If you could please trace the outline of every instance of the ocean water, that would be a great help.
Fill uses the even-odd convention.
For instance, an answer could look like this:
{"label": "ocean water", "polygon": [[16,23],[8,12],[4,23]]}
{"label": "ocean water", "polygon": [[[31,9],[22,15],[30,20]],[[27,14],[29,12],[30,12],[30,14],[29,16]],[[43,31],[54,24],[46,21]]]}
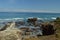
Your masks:
{"label": "ocean water", "polygon": [[25,19],[34,17],[42,20],[52,20],[58,18],[56,17],[60,17],[60,13],[39,13],[27,12],[0,12],[0,22],[5,21],[3,20],[8,20],[6,21],[11,20],[17,20],[18,19],[25,20]]}

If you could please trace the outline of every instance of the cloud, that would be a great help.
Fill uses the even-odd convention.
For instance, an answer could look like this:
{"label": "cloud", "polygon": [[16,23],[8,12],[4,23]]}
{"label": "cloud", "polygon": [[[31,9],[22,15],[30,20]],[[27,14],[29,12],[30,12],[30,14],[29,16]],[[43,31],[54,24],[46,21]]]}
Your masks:
{"label": "cloud", "polygon": [[54,13],[60,13],[60,11],[55,11],[53,10],[54,11],[44,10],[35,10],[23,9],[18,9],[6,8],[7,9],[3,8],[0,8],[0,12],[43,12]]}

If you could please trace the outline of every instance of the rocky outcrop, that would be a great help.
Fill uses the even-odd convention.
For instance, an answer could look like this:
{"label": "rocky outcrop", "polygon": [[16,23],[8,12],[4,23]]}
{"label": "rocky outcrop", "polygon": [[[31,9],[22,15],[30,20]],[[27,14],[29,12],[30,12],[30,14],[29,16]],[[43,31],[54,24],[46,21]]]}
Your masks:
{"label": "rocky outcrop", "polygon": [[29,25],[33,24],[35,27],[37,19],[38,18],[30,18],[26,21],[31,24],[29,24]]}
{"label": "rocky outcrop", "polygon": [[21,34],[21,30],[18,29],[14,27],[15,23],[12,23],[9,27],[5,28],[7,29],[3,31],[0,31],[0,40],[21,40],[21,36],[22,38]]}
{"label": "rocky outcrop", "polygon": [[53,25],[49,24],[43,24],[42,27],[43,35],[49,35],[54,34],[54,29]]}

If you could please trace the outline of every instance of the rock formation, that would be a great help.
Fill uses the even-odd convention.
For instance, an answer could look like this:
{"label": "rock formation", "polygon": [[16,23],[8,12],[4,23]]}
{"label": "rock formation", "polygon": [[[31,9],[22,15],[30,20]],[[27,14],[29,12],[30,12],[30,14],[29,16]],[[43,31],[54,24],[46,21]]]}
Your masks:
{"label": "rock formation", "polygon": [[15,27],[15,23],[11,23],[11,25],[10,26],[5,29],[7,30],[1,31],[0,32],[0,40],[21,40],[21,30],[20,30],[16,28]]}

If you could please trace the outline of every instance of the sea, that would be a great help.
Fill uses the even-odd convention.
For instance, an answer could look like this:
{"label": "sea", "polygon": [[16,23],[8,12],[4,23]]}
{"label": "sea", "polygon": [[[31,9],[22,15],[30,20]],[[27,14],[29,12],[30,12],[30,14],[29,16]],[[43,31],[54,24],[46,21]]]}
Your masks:
{"label": "sea", "polygon": [[16,20],[21,19],[26,20],[28,18],[34,18],[32,17],[37,18],[43,20],[52,20],[58,18],[56,17],[60,17],[60,13],[39,13],[35,12],[37,13],[33,12],[0,12],[0,21],[7,20]]}
{"label": "sea", "polygon": [[0,20],[7,20],[20,19],[25,19],[35,17],[33,18],[44,19],[48,20],[57,19],[55,18],[60,17],[60,13],[40,13],[28,12],[0,12]]}

